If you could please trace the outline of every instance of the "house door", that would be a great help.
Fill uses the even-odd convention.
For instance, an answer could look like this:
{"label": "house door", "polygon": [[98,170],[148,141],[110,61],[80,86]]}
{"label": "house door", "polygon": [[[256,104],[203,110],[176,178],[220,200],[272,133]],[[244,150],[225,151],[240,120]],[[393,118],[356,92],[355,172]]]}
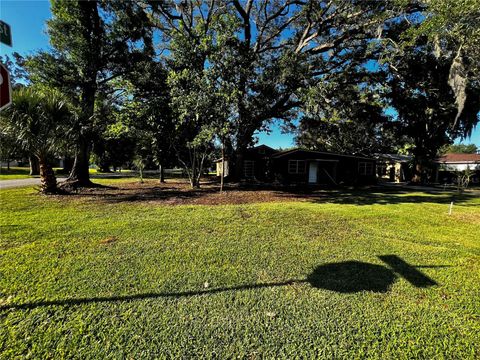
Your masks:
{"label": "house door", "polygon": [[317,183],[318,169],[318,163],[316,162],[310,162],[309,165],[309,171],[308,182],[311,184],[315,184]]}

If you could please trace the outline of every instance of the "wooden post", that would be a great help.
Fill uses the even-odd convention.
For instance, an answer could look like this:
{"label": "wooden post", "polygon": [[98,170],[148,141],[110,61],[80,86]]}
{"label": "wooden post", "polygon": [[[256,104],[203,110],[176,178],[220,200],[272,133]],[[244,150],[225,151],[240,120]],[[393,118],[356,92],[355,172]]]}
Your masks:
{"label": "wooden post", "polygon": [[224,139],[222,136],[222,144],[221,153],[222,157],[221,162],[221,177],[220,188],[220,192],[223,192],[224,182],[225,163],[225,150]]}

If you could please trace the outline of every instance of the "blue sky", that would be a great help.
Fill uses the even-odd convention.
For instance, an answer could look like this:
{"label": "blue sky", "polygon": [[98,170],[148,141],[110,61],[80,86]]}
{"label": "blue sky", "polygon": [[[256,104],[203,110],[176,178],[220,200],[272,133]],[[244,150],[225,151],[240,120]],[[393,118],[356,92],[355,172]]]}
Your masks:
{"label": "blue sky", "polygon": [[[23,55],[30,54],[36,50],[49,47],[48,37],[45,33],[45,20],[49,19],[51,15],[49,8],[49,1],[45,0],[0,0],[0,19],[10,25],[12,29],[13,47],[9,47],[3,44],[0,45],[0,53],[2,56],[7,54],[9,55],[14,51],[18,52]],[[278,126],[273,126],[270,134],[262,133],[257,134],[259,139],[259,143],[268,145],[275,148],[280,147],[284,148],[293,146],[293,134],[283,134]],[[480,126],[477,126],[470,139],[466,139],[463,143],[473,143],[480,147]]]}

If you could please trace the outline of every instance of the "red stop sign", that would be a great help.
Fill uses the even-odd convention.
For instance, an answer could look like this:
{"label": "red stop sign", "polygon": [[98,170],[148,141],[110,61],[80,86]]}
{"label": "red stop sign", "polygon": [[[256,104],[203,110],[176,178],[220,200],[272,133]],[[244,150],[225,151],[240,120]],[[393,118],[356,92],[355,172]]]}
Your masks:
{"label": "red stop sign", "polygon": [[5,108],[9,106],[11,104],[12,100],[12,93],[11,88],[10,77],[7,69],[1,64],[0,65],[0,110]]}

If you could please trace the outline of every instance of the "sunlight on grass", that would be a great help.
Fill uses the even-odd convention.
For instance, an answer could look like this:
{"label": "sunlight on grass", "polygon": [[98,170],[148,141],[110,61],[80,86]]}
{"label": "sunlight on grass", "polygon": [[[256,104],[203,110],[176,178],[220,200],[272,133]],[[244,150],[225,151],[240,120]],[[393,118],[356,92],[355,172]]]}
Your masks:
{"label": "sunlight on grass", "polygon": [[31,170],[27,167],[10,167],[10,169],[5,168],[7,167],[2,167],[0,170],[0,180],[6,180],[19,179],[30,178],[31,176],[29,175],[30,171]]}
{"label": "sunlight on grass", "polygon": [[[0,194],[0,357],[151,358],[159,354],[171,358],[247,357],[288,358],[478,358],[480,337],[480,236],[479,232],[480,198],[458,200],[450,217],[444,196],[421,193],[392,196],[358,193],[354,198],[323,202],[291,202],[214,206],[172,206],[139,202],[102,203],[78,197],[40,197],[30,188],[3,190]],[[129,179],[102,180],[105,185],[125,182]]]}

